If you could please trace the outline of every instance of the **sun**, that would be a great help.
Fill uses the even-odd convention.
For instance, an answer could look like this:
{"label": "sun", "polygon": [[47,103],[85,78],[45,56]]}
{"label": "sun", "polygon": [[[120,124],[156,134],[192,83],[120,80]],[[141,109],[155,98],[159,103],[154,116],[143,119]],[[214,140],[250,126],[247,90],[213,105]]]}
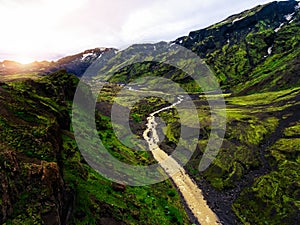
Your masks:
{"label": "sun", "polygon": [[17,57],[16,60],[18,62],[24,65],[29,64],[35,61],[34,60],[34,59],[30,57],[24,56],[19,56],[21,57]]}

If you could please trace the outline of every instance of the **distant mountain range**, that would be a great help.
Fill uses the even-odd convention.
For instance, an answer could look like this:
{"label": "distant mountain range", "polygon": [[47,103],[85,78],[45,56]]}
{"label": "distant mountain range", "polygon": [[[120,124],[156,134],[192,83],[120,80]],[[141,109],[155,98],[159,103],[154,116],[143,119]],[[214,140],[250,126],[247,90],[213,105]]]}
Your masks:
{"label": "distant mountain range", "polygon": [[14,61],[10,61],[6,60],[7,61],[0,62],[0,76],[3,75],[13,74],[20,73],[37,73],[41,75],[48,74],[56,71],[60,69],[65,69],[69,72],[74,74],[78,76],[82,76],[86,69],[98,58],[103,54],[104,54],[108,51],[113,50],[112,48],[96,48],[94,49],[87,50],[78,54],[73,55],[62,58],[54,62],[54,61],[51,62],[47,61],[35,62],[28,64],[23,65],[23,64]]}
{"label": "distant mountain range", "polygon": [[[246,93],[250,93],[259,90],[277,90],[300,85],[299,76],[295,76],[295,71],[299,71],[300,65],[300,35],[294,35],[300,33],[300,3],[296,1],[277,1],[264,5],[260,5],[254,8],[229,17],[221,22],[204,29],[193,31],[187,36],[181,37],[170,43],[175,43],[183,46],[193,51],[205,60],[218,77],[223,89],[228,89],[235,92]],[[47,74],[61,69],[65,69],[69,72],[81,77],[89,66],[98,58],[110,51],[116,52],[116,49],[108,48],[96,48],[74,55],[65,57],[55,62],[42,61],[24,65],[11,61],[5,61],[0,64],[0,74],[30,73]]]}

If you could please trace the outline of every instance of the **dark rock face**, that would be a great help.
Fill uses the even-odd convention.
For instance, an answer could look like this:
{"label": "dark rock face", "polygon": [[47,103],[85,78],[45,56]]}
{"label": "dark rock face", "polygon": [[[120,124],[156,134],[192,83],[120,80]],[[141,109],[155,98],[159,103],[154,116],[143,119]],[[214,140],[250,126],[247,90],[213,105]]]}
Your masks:
{"label": "dark rock face", "polygon": [[[33,210],[40,211],[41,220],[46,224],[63,224],[67,219],[67,213],[69,205],[65,205],[73,198],[71,192],[67,191],[65,187],[64,182],[60,173],[61,170],[56,162],[37,161],[33,162],[33,160],[23,155],[17,155],[15,152],[7,151],[1,154],[1,158],[4,162],[1,166],[0,176],[2,181],[2,186],[1,190],[2,200],[0,216],[1,223],[13,216],[15,205],[22,200],[23,195],[32,195],[32,201],[40,199]],[[33,204],[30,200],[29,202],[24,202],[24,207]],[[41,191],[42,193],[35,192],[34,188]]]}
{"label": "dark rock face", "polygon": [[[0,219],[1,223],[14,216],[16,209],[26,211],[30,207],[32,211],[27,211],[27,213],[35,214],[40,216],[40,221],[42,221],[46,224],[64,224],[67,219],[70,200],[73,200],[72,192],[66,189],[58,162],[51,162],[36,160],[10,150],[6,148],[1,152],[0,177],[2,181],[0,194],[2,201],[0,215]],[[19,218],[20,222],[25,218]],[[18,219],[14,219],[15,222],[19,221]],[[27,202],[23,202],[26,198]]]}
{"label": "dark rock face", "polygon": [[121,192],[124,192],[126,189],[126,185],[124,184],[117,183],[113,182],[112,185],[113,190]]}
{"label": "dark rock face", "polygon": [[[76,87],[76,79],[62,71],[58,72],[38,83],[30,80],[23,82],[24,88],[21,90],[15,90],[12,88],[0,88],[1,97],[0,122],[0,177],[1,181],[0,196],[0,224],[9,221],[15,224],[21,224],[25,221],[29,224],[33,224],[37,222],[45,224],[66,224],[73,206],[74,196],[73,190],[68,187],[64,181],[63,176],[63,164],[61,156],[63,150],[61,136],[62,129],[69,129],[70,125],[70,121],[65,101],[71,100]],[[55,106],[49,100],[50,95],[60,106]],[[39,118],[45,118],[40,121]],[[56,86],[59,82],[60,86]],[[6,84],[1,84],[2,87]],[[26,103],[28,100],[30,104]]]}

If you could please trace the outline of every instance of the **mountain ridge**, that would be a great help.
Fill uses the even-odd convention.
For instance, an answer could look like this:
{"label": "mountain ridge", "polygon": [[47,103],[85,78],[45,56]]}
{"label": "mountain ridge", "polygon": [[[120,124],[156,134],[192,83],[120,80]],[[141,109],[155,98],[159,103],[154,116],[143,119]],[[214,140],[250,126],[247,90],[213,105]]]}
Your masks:
{"label": "mountain ridge", "polygon": [[[273,54],[292,53],[295,58],[299,51],[299,42],[298,37],[293,35],[300,29],[299,22],[299,8],[300,3],[297,1],[286,1],[276,2],[278,1],[259,6],[251,10],[247,10],[239,14],[229,17],[223,21],[207,28],[192,32],[187,36],[176,39],[174,43],[179,44],[195,52],[203,58],[219,78],[221,85],[226,86],[236,92],[240,92],[245,93],[250,92],[241,88],[246,82],[257,79],[256,86],[261,88],[263,82],[271,84],[274,74],[270,72],[268,77],[265,75],[257,78],[256,68],[267,67],[272,68],[272,60],[280,62]],[[299,78],[290,82],[285,82],[291,86],[294,84],[299,85]],[[296,66],[292,64],[299,64],[299,60],[294,63],[290,63],[291,69]],[[252,91],[258,91],[258,88],[252,88]],[[276,88],[283,88],[281,83]],[[294,59],[288,59],[286,55],[286,61]],[[267,82],[266,79],[272,77]]]}
{"label": "mountain ridge", "polygon": [[44,75],[49,74],[61,69],[65,69],[69,72],[74,74],[80,77],[91,64],[99,57],[107,52],[116,49],[110,48],[99,47],[99,48],[89,49],[77,54],[66,56],[55,61],[37,61],[27,64],[22,64],[15,61],[7,60],[0,62],[0,76],[13,74],[18,73],[36,73],[40,75]]}
{"label": "mountain ridge", "polygon": [[[203,29],[192,31],[186,36],[180,37],[170,43],[174,43],[187,48],[199,55],[208,65],[219,79],[222,89],[241,94],[252,93],[262,90],[269,91],[299,86],[300,82],[299,77],[294,76],[294,71],[297,71],[300,63],[299,54],[299,37],[294,35],[300,28],[300,3],[297,1],[276,1],[264,5],[260,5],[241,13],[230,16],[221,22],[207,27]],[[81,77],[89,66],[101,55],[111,51],[117,54],[118,50],[113,48],[95,48],[76,54],[64,57],[54,62],[37,62],[30,65],[21,65],[17,63],[7,61],[0,63],[0,75],[14,73],[35,73],[41,75],[45,75],[60,69],[65,69],[69,72]],[[282,68],[289,64],[289,69],[285,72],[285,76],[282,75]],[[153,45],[159,46],[159,43]],[[12,66],[5,66],[9,64]]]}

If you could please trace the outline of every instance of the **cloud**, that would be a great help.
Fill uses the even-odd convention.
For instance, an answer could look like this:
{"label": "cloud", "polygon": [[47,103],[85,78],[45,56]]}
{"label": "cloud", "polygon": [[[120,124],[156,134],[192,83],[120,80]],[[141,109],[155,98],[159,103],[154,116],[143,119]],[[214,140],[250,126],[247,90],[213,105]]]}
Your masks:
{"label": "cloud", "polygon": [[[193,29],[199,29],[218,22],[234,13],[238,13],[247,8],[255,6],[259,1],[251,1],[247,2],[234,0],[220,1],[212,0],[208,1],[188,0],[184,1],[176,0],[170,0],[160,1],[156,0],[150,5],[130,15],[123,25],[121,35],[125,41],[136,41],[151,40],[155,41],[162,40],[171,40],[181,35],[186,35]],[[267,1],[260,1],[261,2],[269,2]]]}
{"label": "cloud", "polygon": [[173,40],[182,35],[186,35],[193,30],[203,28],[224,19],[232,14],[241,12],[241,11],[269,1],[263,0],[251,0],[247,1],[229,0],[187,0],[183,1],[177,0],[125,0],[112,0],[108,1],[100,0],[0,0],[0,17],[2,33],[0,37],[0,52],[4,53],[0,56],[0,60],[9,55],[13,58],[29,56],[36,59],[40,59],[49,58],[56,54],[69,54],[95,47],[104,46],[121,48],[134,43],[147,42],[156,42],[162,40]]}

